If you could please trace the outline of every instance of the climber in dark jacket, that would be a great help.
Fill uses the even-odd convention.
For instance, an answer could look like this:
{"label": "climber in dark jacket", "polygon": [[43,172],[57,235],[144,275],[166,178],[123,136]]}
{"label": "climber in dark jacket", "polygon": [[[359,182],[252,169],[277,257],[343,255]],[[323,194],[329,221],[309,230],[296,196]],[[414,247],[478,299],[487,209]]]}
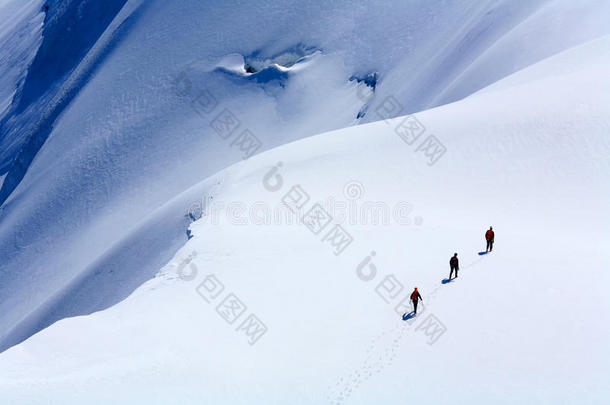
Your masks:
{"label": "climber in dark jacket", "polygon": [[449,280],[451,280],[454,269],[455,271],[455,275],[456,279],[458,277],[459,263],[457,256],[457,254],[456,252],[452,258],[451,258],[449,262],[450,266],[450,275]]}

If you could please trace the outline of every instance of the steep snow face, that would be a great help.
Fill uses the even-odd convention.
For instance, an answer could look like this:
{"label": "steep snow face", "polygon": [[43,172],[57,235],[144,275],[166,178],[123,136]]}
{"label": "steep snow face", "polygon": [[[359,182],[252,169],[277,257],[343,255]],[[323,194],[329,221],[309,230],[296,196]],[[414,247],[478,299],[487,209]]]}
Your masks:
{"label": "steep snow face", "polygon": [[[186,240],[190,217],[184,208],[173,210],[173,198],[228,165],[279,145],[314,134],[434,106],[466,96],[512,72],[563,49],[607,32],[608,3],[590,0],[579,6],[567,1],[492,2],[466,1],[385,1],[356,4],[351,1],[305,3],[297,1],[219,2],[116,1],[91,8],[83,1],[57,2],[65,16],[100,14],[102,18],[87,31],[86,18],[73,25],[88,39],[63,61],[54,61],[54,48],[43,45],[37,60],[56,62],[55,77],[46,77],[43,62],[32,63],[32,73],[20,87],[28,106],[13,103],[0,128],[2,139],[21,146],[6,155],[15,157],[1,187],[0,236],[0,327],[0,349],[9,347],[59,319],[103,309],[122,300],[157,272]],[[575,16],[587,24],[573,23]]]}
{"label": "steep snow face", "polygon": [[[27,73],[15,90],[10,107],[0,121],[0,130],[5,143],[11,146],[5,151],[0,172],[10,171],[0,190],[0,203],[4,201],[20,182],[36,154],[51,132],[55,121],[78,92],[96,65],[94,58],[98,63],[104,54],[100,51],[106,41],[101,37],[102,33],[114,18],[126,0],[112,0],[99,3],[80,0],[53,1],[45,2],[44,23],[42,30],[42,41],[27,69]],[[97,42],[99,50],[89,52]],[[88,52],[90,53],[88,60],[83,59]]]}
{"label": "steep snow face", "polygon": [[[223,170],[167,204],[157,218],[166,218],[199,195],[204,204],[190,212],[202,217],[191,225],[192,237],[155,278],[118,305],[90,316],[64,319],[0,355],[0,396],[12,404],[34,404],[43,401],[66,404],[201,403],[225,404],[312,403],[347,404],[399,403],[406,398],[415,403],[499,404],[604,404],[610,396],[609,330],[599,318],[610,309],[608,265],[610,178],[608,131],[610,126],[610,37],[605,37],[539,63],[461,101],[417,114],[327,133],[279,147]],[[417,317],[405,322],[400,316],[411,308],[405,299],[416,285],[424,298]],[[461,269],[457,281],[441,283],[449,274],[448,259],[458,251]],[[483,256],[484,232],[492,224],[497,234],[493,252]],[[282,202],[303,213],[303,222],[296,221]],[[333,237],[341,224],[347,243]],[[424,132],[412,130],[413,121],[425,125]]]}
{"label": "steep snow face", "polygon": [[[32,63],[42,39],[41,32],[44,15],[41,11],[43,0],[11,0],[0,2],[0,122],[2,122],[9,109],[16,91],[26,76],[28,66]],[[6,173],[20,146],[20,140],[17,135],[11,136],[3,130],[0,134],[0,174]]]}
{"label": "steep snow face", "polygon": [[[407,75],[407,71],[400,68],[393,70],[383,84],[387,86],[388,92],[382,94],[398,94],[406,112],[415,112],[458,100],[514,72],[561,51],[609,33],[606,22],[610,19],[610,4],[605,1],[576,2],[569,0],[556,0],[545,2],[523,2],[518,7],[516,2],[496,2],[493,7],[481,5],[469,9],[462,25],[449,36],[442,36],[426,54],[410,54],[401,62],[401,66],[424,65]],[[524,10],[524,3],[529,4]]]}

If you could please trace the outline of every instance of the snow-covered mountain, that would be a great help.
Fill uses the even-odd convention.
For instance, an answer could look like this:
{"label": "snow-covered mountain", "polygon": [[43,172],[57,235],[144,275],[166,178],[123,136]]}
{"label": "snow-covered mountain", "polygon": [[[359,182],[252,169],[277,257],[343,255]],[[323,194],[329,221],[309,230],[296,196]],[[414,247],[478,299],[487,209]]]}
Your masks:
{"label": "snow-covered mountain", "polygon": [[[1,114],[0,319],[2,341],[0,396],[10,403],[364,403],[412,400],[427,403],[606,403],[608,396],[608,330],[599,319],[610,303],[605,293],[608,237],[610,93],[609,3],[600,1],[322,2],[144,2],[127,0],[94,5],[84,1],[4,3],[0,15],[13,17],[0,31],[1,45],[3,110]],[[400,303],[416,285],[424,296],[423,313],[403,322]],[[459,279],[445,285],[448,258],[457,251],[462,263]],[[496,229],[497,241],[493,254],[479,256],[487,226]],[[299,214],[327,220],[300,223],[283,202],[303,205]],[[237,302],[238,317],[222,305]]]}

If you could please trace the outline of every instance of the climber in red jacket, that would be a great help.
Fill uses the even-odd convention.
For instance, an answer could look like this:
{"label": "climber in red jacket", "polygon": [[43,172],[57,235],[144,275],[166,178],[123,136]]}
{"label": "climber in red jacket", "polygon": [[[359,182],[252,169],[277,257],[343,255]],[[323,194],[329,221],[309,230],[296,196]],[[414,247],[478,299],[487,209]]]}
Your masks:
{"label": "climber in red jacket", "polygon": [[490,226],[489,230],[485,233],[486,242],[487,242],[486,252],[490,252],[493,250],[494,236],[494,232],[492,227]]}
{"label": "climber in red jacket", "polygon": [[423,299],[419,293],[417,287],[416,287],[412,293],[410,297],[410,298],[413,303],[414,309],[413,313],[416,315],[417,311],[418,300],[421,299],[423,302]]}

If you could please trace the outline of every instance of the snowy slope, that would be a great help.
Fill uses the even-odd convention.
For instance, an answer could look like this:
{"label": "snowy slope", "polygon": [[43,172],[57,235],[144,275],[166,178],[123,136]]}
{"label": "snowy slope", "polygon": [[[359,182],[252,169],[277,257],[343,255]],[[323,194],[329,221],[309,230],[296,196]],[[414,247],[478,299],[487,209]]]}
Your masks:
{"label": "snowy slope", "polygon": [[[610,6],[606,1],[436,1],[306,2],[294,1],[224,2],[115,0],[101,3],[74,0],[52,2],[40,46],[0,125],[0,141],[3,155],[0,221],[0,350],[8,348],[61,318],[102,310],[122,300],[157,272],[185,242],[189,220],[181,209],[163,211],[174,197],[245,156],[235,138],[247,128],[261,143],[255,154],[313,134],[441,105],[464,97],[515,71],[565,49],[610,32],[607,24]],[[213,118],[226,107],[241,123],[232,139],[224,139],[209,126]],[[384,103],[389,95],[395,98],[389,109]],[[13,50],[2,45],[2,58]],[[72,44],[71,38],[84,39]]]}
{"label": "snowy slope", "polygon": [[[368,404],[373,403],[472,404],[503,403],[572,404],[605,404],[610,396],[608,382],[610,366],[609,331],[602,319],[610,308],[607,245],[609,241],[610,105],[610,37],[604,37],[545,60],[461,101],[416,114],[427,130],[410,146],[395,133],[403,117],[322,134],[276,148],[223,170],[165,205],[155,218],[162,218],[204,196],[204,216],[190,226],[193,236],[158,274],[121,303],[89,316],[64,319],[0,355],[0,397],[13,404],[58,403],[66,404],[201,403],[220,404],[299,403]],[[266,219],[266,212],[277,212],[285,195],[296,185],[311,197],[303,207],[306,212],[319,200],[333,215],[332,223],[315,235],[303,224]],[[402,321],[394,308],[417,285],[423,296],[423,306],[412,324]],[[326,231],[339,222],[354,240],[338,256],[325,238]],[[216,310],[232,292],[248,308],[230,324]],[[433,134],[447,150],[434,164],[419,146]],[[366,210],[372,203],[399,213],[374,226]],[[448,274],[448,258],[458,251],[462,266],[458,281],[440,284]],[[252,313],[266,325],[266,333],[248,336],[241,325]],[[477,254],[484,246],[483,233],[490,224],[496,232],[495,252],[482,256]],[[385,282],[390,274],[405,287],[399,293]]]}
{"label": "snowy slope", "polygon": [[[41,11],[42,0],[5,0],[0,3],[0,123],[8,111],[17,90],[27,74],[28,67],[32,62],[42,41],[41,32],[44,15]],[[20,146],[20,137],[3,134],[0,138],[0,173],[6,173],[8,164]]]}

